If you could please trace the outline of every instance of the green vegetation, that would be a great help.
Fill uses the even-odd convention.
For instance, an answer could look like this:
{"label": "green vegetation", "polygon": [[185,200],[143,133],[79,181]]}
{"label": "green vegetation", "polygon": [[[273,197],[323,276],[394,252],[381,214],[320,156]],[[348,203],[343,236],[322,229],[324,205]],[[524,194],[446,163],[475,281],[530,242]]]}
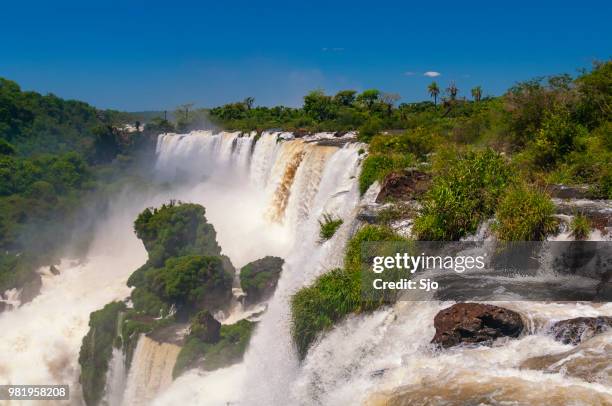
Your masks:
{"label": "green vegetation", "polygon": [[153,266],[161,266],[167,258],[188,255],[220,255],[221,249],[216,241],[216,234],[214,228],[206,221],[205,210],[202,206],[195,204],[184,204],[171,201],[169,204],[165,204],[159,209],[146,209],[139,215],[134,224],[136,235],[142,240],[149,255],[149,264]]}
{"label": "green vegetation", "polygon": [[496,213],[496,221],[493,225],[493,229],[496,233],[499,239],[505,241],[536,241],[543,240],[547,235],[555,230],[557,225],[556,221],[552,216],[554,213],[554,206],[548,196],[536,190],[530,189],[524,186],[517,186],[509,189],[502,199]]}
{"label": "green vegetation", "polygon": [[113,302],[108,304],[102,309],[91,313],[89,324],[90,330],[83,340],[79,356],[79,363],[81,367],[81,373],[79,381],[82,387],[85,403],[90,406],[99,404],[103,396],[109,362],[112,355],[112,351],[113,345],[119,333],[117,321],[120,313],[126,310],[125,304],[121,302]]}
{"label": "green vegetation", "polygon": [[481,222],[492,216],[502,194],[514,181],[515,176],[508,162],[499,154],[490,149],[479,151],[469,151],[463,154],[448,154],[441,157],[442,161],[437,164],[431,189],[427,193],[424,198],[421,216],[417,218],[414,225],[413,232],[419,239],[432,241],[441,240],[456,240],[468,234],[475,232]]}
{"label": "green vegetation", "polygon": [[[130,119],[126,113],[97,109],[83,102],[61,99],[55,96],[22,91],[16,83],[0,78],[0,291],[19,286],[35,277],[34,269],[57,262],[59,250],[69,242],[78,241],[74,248],[77,254],[87,248],[89,239],[90,212],[103,212],[113,183],[133,177],[138,171],[132,169],[132,159],[138,149],[144,152],[153,134],[140,132],[128,133],[121,128]],[[82,210],[86,206],[90,211]]]}
{"label": "green vegetation", "polygon": [[591,232],[592,226],[591,222],[588,217],[582,214],[577,214],[572,220],[570,224],[570,230],[573,237],[578,240],[582,240],[587,238]]}
{"label": "green vegetation", "polygon": [[[300,289],[291,299],[292,325],[292,335],[300,357],[304,358],[310,345],[316,340],[320,333],[330,328],[349,314],[374,310],[389,301],[389,297],[377,298],[369,301],[362,296],[361,248],[363,243],[381,241],[405,241],[387,227],[368,225],[359,230],[348,244],[344,262],[344,269],[336,269],[326,273],[318,278],[311,286]],[[387,275],[392,278],[394,274]]]}
{"label": "green vegetation", "polygon": [[272,295],[276,287],[284,262],[283,258],[267,256],[263,258],[252,262],[246,265],[241,269],[239,277],[242,290],[247,294],[247,303],[253,303],[267,298]]}
{"label": "green vegetation", "polygon": [[339,218],[335,220],[332,215],[328,213],[323,213],[323,221],[319,220],[320,228],[319,236],[321,242],[326,241],[333,237],[333,236],[341,225],[343,224],[343,220]]}
{"label": "green vegetation", "polygon": [[236,323],[231,325],[222,325],[220,331],[220,337],[217,342],[211,343],[204,341],[192,334],[188,337],[186,344],[182,348],[178,356],[173,372],[173,376],[176,377],[186,370],[198,366],[209,371],[228,366],[241,361],[256,323],[246,320],[241,320]]}

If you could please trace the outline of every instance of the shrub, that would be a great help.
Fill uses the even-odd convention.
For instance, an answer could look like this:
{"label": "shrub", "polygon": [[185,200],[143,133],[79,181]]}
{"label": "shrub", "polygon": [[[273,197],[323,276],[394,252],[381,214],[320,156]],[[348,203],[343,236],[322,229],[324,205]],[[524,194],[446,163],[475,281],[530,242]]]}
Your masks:
{"label": "shrub", "polygon": [[422,159],[428,154],[433,151],[439,140],[434,136],[432,132],[422,127],[418,127],[407,131],[403,134],[397,135],[378,135],[373,138],[370,143],[370,152],[373,154],[411,154]]}
{"label": "shrub", "polygon": [[164,300],[181,306],[186,306],[190,308],[201,308],[216,309],[222,306],[231,295],[232,276],[224,270],[222,260],[218,257],[194,256],[185,256],[167,259],[165,266],[154,273],[150,281],[151,290],[155,292]]}
{"label": "shrub", "polygon": [[532,190],[522,185],[510,189],[505,195],[501,201],[496,213],[496,221],[493,228],[500,240],[509,241],[536,241],[543,240],[547,235],[555,230],[557,224],[555,220],[552,216],[554,212],[554,205],[548,196],[543,193],[536,190]]}
{"label": "shrub", "polygon": [[375,118],[371,118],[361,126],[359,127],[358,132],[358,140],[362,142],[369,142],[372,138],[381,131],[382,127],[382,123],[379,119]]}
{"label": "shrub", "polygon": [[359,179],[359,185],[360,193],[363,195],[372,184],[376,181],[381,182],[387,174],[395,170],[403,169],[414,165],[415,161],[413,155],[395,154],[383,155],[371,154],[363,162]]}
{"label": "shrub", "polygon": [[284,262],[283,258],[267,256],[263,258],[252,262],[244,266],[240,272],[240,283],[243,290],[247,295],[247,302],[252,303],[266,298],[272,295],[276,287]]}
{"label": "shrub", "polygon": [[335,269],[319,277],[311,286],[300,289],[291,299],[292,329],[292,334],[300,358],[304,358],[310,346],[321,332],[330,328],[337,322],[349,314],[374,310],[383,304],[385,300],[369,301],[363,300],[362,295],[361,266],[361,249],[363,243],[379,241],[404,241],[404,239],[396,234],[389,228],[382,226],[367,225],[357,232],[348,244],[344,262],[345,269]]}
{"label": "shrub", "polygon": [[173,375],[175,378],[188,369],[199,365],[204,369],[209,371],[229,366],[233,364],[241,361],[255,326],[255,323],[247,320],[241,320],[236,323],[231,325],[221,325],[220,338],[216,343],[207,343],[194,336],[190,335],[185,344],[179,353],[173,371]]}
{"label": "shrub", "polygon": [[341,225],[343,224],[343,220],[338,218],[339,219],[334,219],[332,215],[328,213],[323,213],[323,221],[319,220],[320,228],[319,236],[321,241],[326,241],[333,237],[333,236]]}
{"label": "shrub", "polygon": [[572,235],[575,239],[580,240],[587,238],[591,230],[591,222],[587,217],[582,214],[577,214],[572,220],[570,224],[570,230]]}
{"label": "shrub", "polygon": [[79,381],[82,387],[84,400],[87,405],[97,405],[103,397],[106,380],[106,374],[108,369],[108,365],[112,354],[113,343],[119,332],[117,324],[119,313],[126,310],[125,304],[121,302],[113,302],[108,304],[102,309],[91,313],[89,323],[90,328],[87,334],[83,339],[79,355],[79,363],[81,370]]}
{"label": "shrub", "polygon": [[164,204],[160,209],[146,209],[140,213],[134,224],[137,237],[141,239],[149,255],[148,263],[154,266],[161,266],[167,258],[186,255],[220,255],[221,249],[216,240],[216,233],[213,226],[206,221],[204,207],[194,204],[176,203],[172,201],[168,204]]}
{"label": "shrub", "polygon": [[514,172],[502,156],[494,151],[488,149],[477,152],[469,152],[463,156],[456,155],[449,161],[445,160],[443,164],[437,163],[437,176],[434,177],[432,186],[423,199],[423,208],[413,227],[413,232],[420,240],[456,240],[477,230],[478,225],[484,220],[493,215],[495,208],[500,197],[507,187],[513,183],[515,176]]}

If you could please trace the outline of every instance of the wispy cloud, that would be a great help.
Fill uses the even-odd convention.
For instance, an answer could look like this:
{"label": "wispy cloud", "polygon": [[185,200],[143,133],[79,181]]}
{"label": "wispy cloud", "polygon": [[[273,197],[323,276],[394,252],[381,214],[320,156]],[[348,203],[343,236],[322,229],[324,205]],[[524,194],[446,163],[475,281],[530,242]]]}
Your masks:
{"label": "wispy cloud", "polygon": [[441,73],[440,72],[432,71],[428,71],[424,73],[423,76],[430,77],[437,77],[441,75]]}
{"label": "wispy cloud", "polygon": [[323,50],[321,51],[326,52],[341,52],[345,50],[345,48],[341,47],[336,47],[328,48],[330,47],[325,47],[321,49]]}
{"label": "wispy cloud", "polygon": [[408,71],[404,72],[404,75],[407,76],[413,76],[417,73],[412,71],[411,71]]}

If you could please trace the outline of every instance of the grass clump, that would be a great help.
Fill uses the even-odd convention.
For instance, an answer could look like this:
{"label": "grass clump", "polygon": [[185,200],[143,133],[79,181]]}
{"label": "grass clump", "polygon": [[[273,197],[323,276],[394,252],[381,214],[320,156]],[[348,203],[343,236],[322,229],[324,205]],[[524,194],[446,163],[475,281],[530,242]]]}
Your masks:
{"label": "grass clump", "polygon": [[502,194],[509,186],[515,182],[515,175],[513,170],[502,155],[490,149],[479,151],[470,151],[462,155],[458,154],[444,155],[444,162],[436,162],[437,167],[432,186],[425,196],[423,202],[423,208],[420,215],[415,221],[413,232],[418,239],[431,241],[444,240],[457,240],[476,231],[479,224],[484,220],[492,216]]}
{"label": "grass clump", "polygon": [[493,229],[500,240],[507,241],[539,241],[544,239],[546,235],[552,232],[556,229],[557,223],[553,216],[554,212],[554,205],[547,195],[539,191],[530,189],[527,186],[521,185],[512,188],[506,193],[500,203],[496,213],[496,221],[493,226]]}
{"label": "grass clump", "polygon": [[339,218],[335,219],[332,215],[328,213],[323,213],[323,221],[319,220],[320,228],[319,236],[321,241],[326,241],[333,237],[333,236],[341,225],[343,224],[343,220]]}
{"label": "grass clump", "polygon": [[575,239],[580,240],[586,239],[590,233],[592,226],[590,220],[586,216],[582,214],[577,214],[572,220],[570,224],[570,228],[571,234]]}
{"label": "grass clump", "polygon": [[384,304],[385,300],[364,300],[362,296],[361,263],[361,254],[362,244],[368,242],[405,241],[388,227],[371,225],[367,225],[357,232],[348,244],[343,269],[335,269],[319,277],[311,286],[300,289],[291,299],[292,323],[292,335],[298,351],[300,358],[304,358],[310,346],[316,339],[320,333],[328,329],[349,314],[373,310]]}

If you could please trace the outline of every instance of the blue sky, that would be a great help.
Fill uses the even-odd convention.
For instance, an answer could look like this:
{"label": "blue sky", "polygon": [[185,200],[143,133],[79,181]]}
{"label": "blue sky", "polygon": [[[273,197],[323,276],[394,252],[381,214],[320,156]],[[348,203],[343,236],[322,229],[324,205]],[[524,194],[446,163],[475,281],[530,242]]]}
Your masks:
{"label": "blue sky", "polygon": [[453,79],[465,96],[474,85],[482,85],[485,94],[500,94],[515,82],[538,76],[565,72],[575,74],[578,68],[589,67],[594,59],[609,59],[612,55],[612,2],[608,1],[426,1],[299,1],[269,2],[235,0],[210,2],[196,1],[25,1],[3,3],[0,27],[0,75],[16,81],[25,89],[83,100],[102,108],[129,110],[171,109],[181,103],[194,102],[199,106],[212,106],[253,96],[260,105],[300,105],[302,96],[311,89],[320,88],[330,92],[348,88],[360,90],[374,88],[399,93],[405,102],[427,99],[426,86],[433,79],[424,72],[440,72],[435,80],[444,87]]}

